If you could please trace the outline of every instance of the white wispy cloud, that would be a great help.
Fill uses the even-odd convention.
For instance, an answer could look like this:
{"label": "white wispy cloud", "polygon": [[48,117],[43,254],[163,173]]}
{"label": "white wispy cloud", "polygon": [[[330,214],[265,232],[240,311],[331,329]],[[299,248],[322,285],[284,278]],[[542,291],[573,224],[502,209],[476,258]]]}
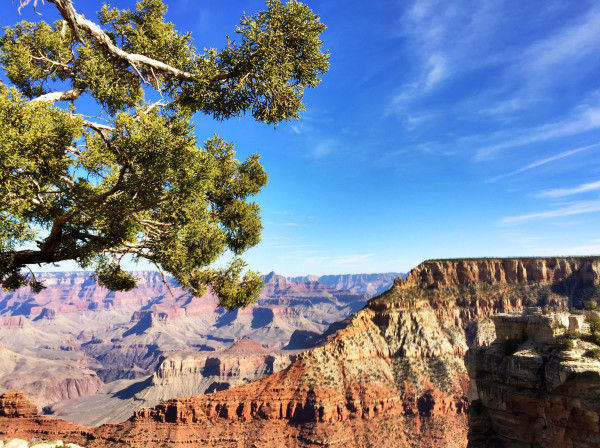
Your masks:
{"label": "white wispy cloud", "polygon": [[339,143],[336,139],[329,138],[320,141],[317,143],[312,145],[308,153],[309,157],[316,159],[323,158],[333,153]]}
{"label": "white wispy cloud", "polygon": [[439,54],[432,54],[428,59],[427,63],[427,67],[428,71],[425,78],[424,87],[425,90],[429,90],[442,81],[448,76],[448,63],[446,59],[443,55]]}
{"label": "white wispy cloud", "polygon": [[545,245],[532,248],[528,250],[529,254],[542,256],[555,255],[573,256],[592,255],[600,254],[600,240],[591,240],[590,244],[568,245],[564,246],[552,245]]}
{"label": "white wispy cloud", "polygon": [[303,225],[303,224],[296,222],[291,221],[285,222],[267,221],[264,223],[273,226],[293,227],[298,227]]}
{"label": "white wispy cloud", "polygon": [[[546,103],[557,96],[552,93],[564,89],[565,83],[576,83],[577,78],[591,75],[597,72],[598,62],[596,50],[600,44],[600,7],[593,6],[587,9],[583,7],[579,15],[569,20],[564,20],[561,26],[546,27],[546,34],[536,40],[513,47],[504,48],[499,51],[490,51],[493,56],[484,59],[482,65],[494,63],[497,73],[491,80],[496,82],[485,90],[477,92],[465,105],[479,110],[482,114],[503,121],[514,116],[516,112],[525,111],[542,103]],[[543,7],[538,19],[543,20]],[[512,18],[504,17],[508,24]],[[490,44],[482,41],[484,47]]]}
{"label": "white wispy cloud", "polygon": [[[558,25],[542,26],[561,6],[544,5],[530,22],[537,22],[525,28],[536,31],[519,40],[519,45],[509,44],[512,27],[519,30],[522,26],[522,11],[508,8],[501,2],[486,0],[475,2],[446,2],[439,0],[415,0],[409,3],[399,22],[398,35],[402,40],[402,47],[412,58],[410,67],[402,74],[397,91],[392,95],[384,110],[384,117],[395,115],[411,132],[424,122],[412,118],[436,111],[436,118],[459,117],[473,121],[481,120],[501,122],[516,121],[520,114],[534,114],[536,107],[558,101],[557,92],[574,79],[594,76],[600,63],[596,55],[600,42],[600,7],[590,3],[582,4],[578,14],[567,17]],[[502,141],[490,143],[477,151],[476,160],[483,160],[500,149],[568,136],[600,128],[600,109],[592,107],[573,117],[560,119],[534,129],[522,129],[523,135],[513,132]],[[431,104],[431,99],[441,92],[455,86],[454,81],[470,76],[482,69],[488,72],[484,77],[478,77],[476,88],[463,90],[463,97],[450,104]]]}
{"label": "white wispy cloud", "polygon": [[511,224],[529,221],[542,220],[554,218],[559,218],[568,216],[600,212],[600,201],[581,201],[559,208],[547,211],[502,218],[501,222],[507,224]]}
{"label": "white wispy cloud", "polygon": [[595,148],[600,146],[600,144],[595,144],[574,149],[550,156],[533,162],[523,166],[510,172],[499,175],[487,180],[488,183],[492,183],[497,181],[503,179],[517,175],[535,168],[570,156],[590,149]]}
{"label": "white wispy cloud", "polygon": [[559,198],[579,194],[594,191],[600,190],[600,180],[595,182],[585,183],[575,187],[570,188],[566,188],[545,190],[540,192],[535,195],[535,197],[550,198]]}
{"label": "white wispy cloud", "polygon": [[296,251],[287,255],[285,258],[293,259],[309,265],[319,266],[336,265],[345,265],[362,264],[373,261],[375,258],[375,254],[371,253],[361,254],[335,254],[335,252],[326,250],[321,250],[303,251]]}
{"label": "white wispy cloud", "polygon": [[405,79],[399,89],[399,93],[394,94],[384,111],[385,117],[395,113],[403,118],[408,108],[414,113],[415,103],[424,97],[434,93],[448,81],[475,67],[485,64],[491,52],[487,51],[485,42],[491,42],[498,19],[497,7],[493,2],[485,1],[468,3],[464,2],[448,2],[440,0],[414,0],[406,9],[400,19],[397,34],[402,40],[402,48],[410,54],[412,65],[403,75]]}
{"label": "white wispy cloud", "polygon": [[523,52],[515,65],[515,69],[521,71],[535,83],[550,81],[561,72],[576,68],[579,61],[583,61],[590,56],[596,58],[598,45],[600,45],[600,8],[595,7],[570,22],[566,22],[565,26],[543,39],[533,44]]}
{"label": "white wispy cloud", "polygon": [[521,131],[518,137],[502,139],[497,143],[481,147],[476,151],[475,160],[481,161],[486,159],[494,153],[502,149],[517,147],[571,136],[594,130],[600,129],[600,107],[596,105],[592,106],[578,107],[574,117],[570,117],[566,119],[553,122]]}

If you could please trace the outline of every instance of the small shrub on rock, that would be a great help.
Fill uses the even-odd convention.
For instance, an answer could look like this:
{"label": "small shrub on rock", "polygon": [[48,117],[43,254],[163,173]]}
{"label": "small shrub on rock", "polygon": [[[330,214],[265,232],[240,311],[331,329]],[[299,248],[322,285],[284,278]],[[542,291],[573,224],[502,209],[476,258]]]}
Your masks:
{"label": "small shrub on rock", "polygon": [[600,348],[595,348],[585,352],[584,355],[586,357],[592,358],[598,360],[600,360]]}
{"label": "small shrub on rock", "polygon": [[600,332],[593,332],[588,339],[588,341],[600,346]]}
{"label": "small shrub on rock", "polygon": [[566,351],[573,350],[575,345],[573,339],[566,335],[564,335],[558,339],[557,340],[555,346],[556,349],[560,351]]}
{"label": "small shrub on rock", "polygon": [[589,314],[588,316],[587,314],[585,321],[589,324],[590,328],[591,333],[596,333],[600,332],[600,317],[596,314]]}
{"label": "small shrub on rock", "polygon": [[600,309],[596,301],[590,300],[585,303],[585,309],[589,311],[592,311]]}

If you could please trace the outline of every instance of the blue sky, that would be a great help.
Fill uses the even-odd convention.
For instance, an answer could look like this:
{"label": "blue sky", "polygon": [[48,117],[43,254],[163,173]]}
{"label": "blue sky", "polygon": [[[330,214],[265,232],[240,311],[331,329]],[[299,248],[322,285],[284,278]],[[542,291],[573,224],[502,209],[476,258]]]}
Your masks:
{"label": "blue sky", "polygon": [[[331,67],[320,86],[305,95],[306,111],[299,120],[272,127],[254,123],[250,117],[218,123],[200,115],[195,119],[200,142],[216,133],[235,144],[240,158],[258,151],[271,180],[257,199],[263,209],[263,243],[245,254],[251,268],[267,273],[272,270],[285,275],[407,271],[427,258],[500,256],[584,255],[600,253],[600,10],[600,3],[589,1],[438,1],[434,0],[350,2],[319,0],[307,2],[328,27],[322,39],[331,53]],[[226,2],[170,0],[168,18],[181,31],[191,31],[197,47],[221,47],[243,13],[251,14],[265,7],[263,2],[230,0]],[[5,5],[2,21],[6,26],[20,19],[37,20],[30,7],[21,17]],[[90,19],[97,8],[81,0],[74,5]],[[54,19],[53,4],[37,5],[45,20]],[[114,2],[114,6],[132,6],[134,2]]]}

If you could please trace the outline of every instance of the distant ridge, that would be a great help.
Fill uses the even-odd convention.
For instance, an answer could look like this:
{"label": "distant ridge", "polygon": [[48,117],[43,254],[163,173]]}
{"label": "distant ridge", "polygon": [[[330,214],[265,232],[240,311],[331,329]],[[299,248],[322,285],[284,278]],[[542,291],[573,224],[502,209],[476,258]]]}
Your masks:
{"label": "distant ridge", "polygon": [[394,279],[399,277],[406,278],[407,273],[390,272],[386,273],[356,274],[323,275],[321,276],[315,275],[311,275],[295,277],[288,277],[287,280],[295,282],[316,281],[339,290],[348,290],[355,293],[366,294],[370,297],[376,296],[384,292],[390,288],[393,283]]}

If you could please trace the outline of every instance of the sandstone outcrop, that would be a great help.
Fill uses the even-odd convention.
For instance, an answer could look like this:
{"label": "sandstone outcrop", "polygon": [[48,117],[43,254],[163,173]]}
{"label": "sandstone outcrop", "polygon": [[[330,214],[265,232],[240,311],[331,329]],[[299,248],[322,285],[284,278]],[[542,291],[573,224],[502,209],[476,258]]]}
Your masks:
{"label": "sandstone outcrop", "polygon": [[471,382],[470,396],[472,404],[469,414],[469,448],[498,447],[514,448],[555,447],[600,447],[600,360],[585,356],[586,351],[596,346],[582,338],[573,350],[565,352],[557,351],[554,346],[566,331],[585,330],[582,316],[570,316],[566,314],[555,314],[545,315],[531,310],[523,314],[494,316],[498,338],[490,347],[470,348],[465,359]]}
{"label": "sandstone outcrop", "polygon": [[0,395],[0,417],[11,417],[30,418],[38,415],[38,408],[20,391],[11,391]]}
{"label": "sandstone outcrop", "polygon": [[568,257],[562,258],[550,257],[548,258],[488,259],[444,260],[432,260],[423,263],[411,271],[407,277],[407,283],[422,283],[436,287],[455,286],[481,282],[491,284],[521,284],[529,282],[550,283],[556,283],[560,281],[571,281],[575,283],[600,284],[600,257]]}

